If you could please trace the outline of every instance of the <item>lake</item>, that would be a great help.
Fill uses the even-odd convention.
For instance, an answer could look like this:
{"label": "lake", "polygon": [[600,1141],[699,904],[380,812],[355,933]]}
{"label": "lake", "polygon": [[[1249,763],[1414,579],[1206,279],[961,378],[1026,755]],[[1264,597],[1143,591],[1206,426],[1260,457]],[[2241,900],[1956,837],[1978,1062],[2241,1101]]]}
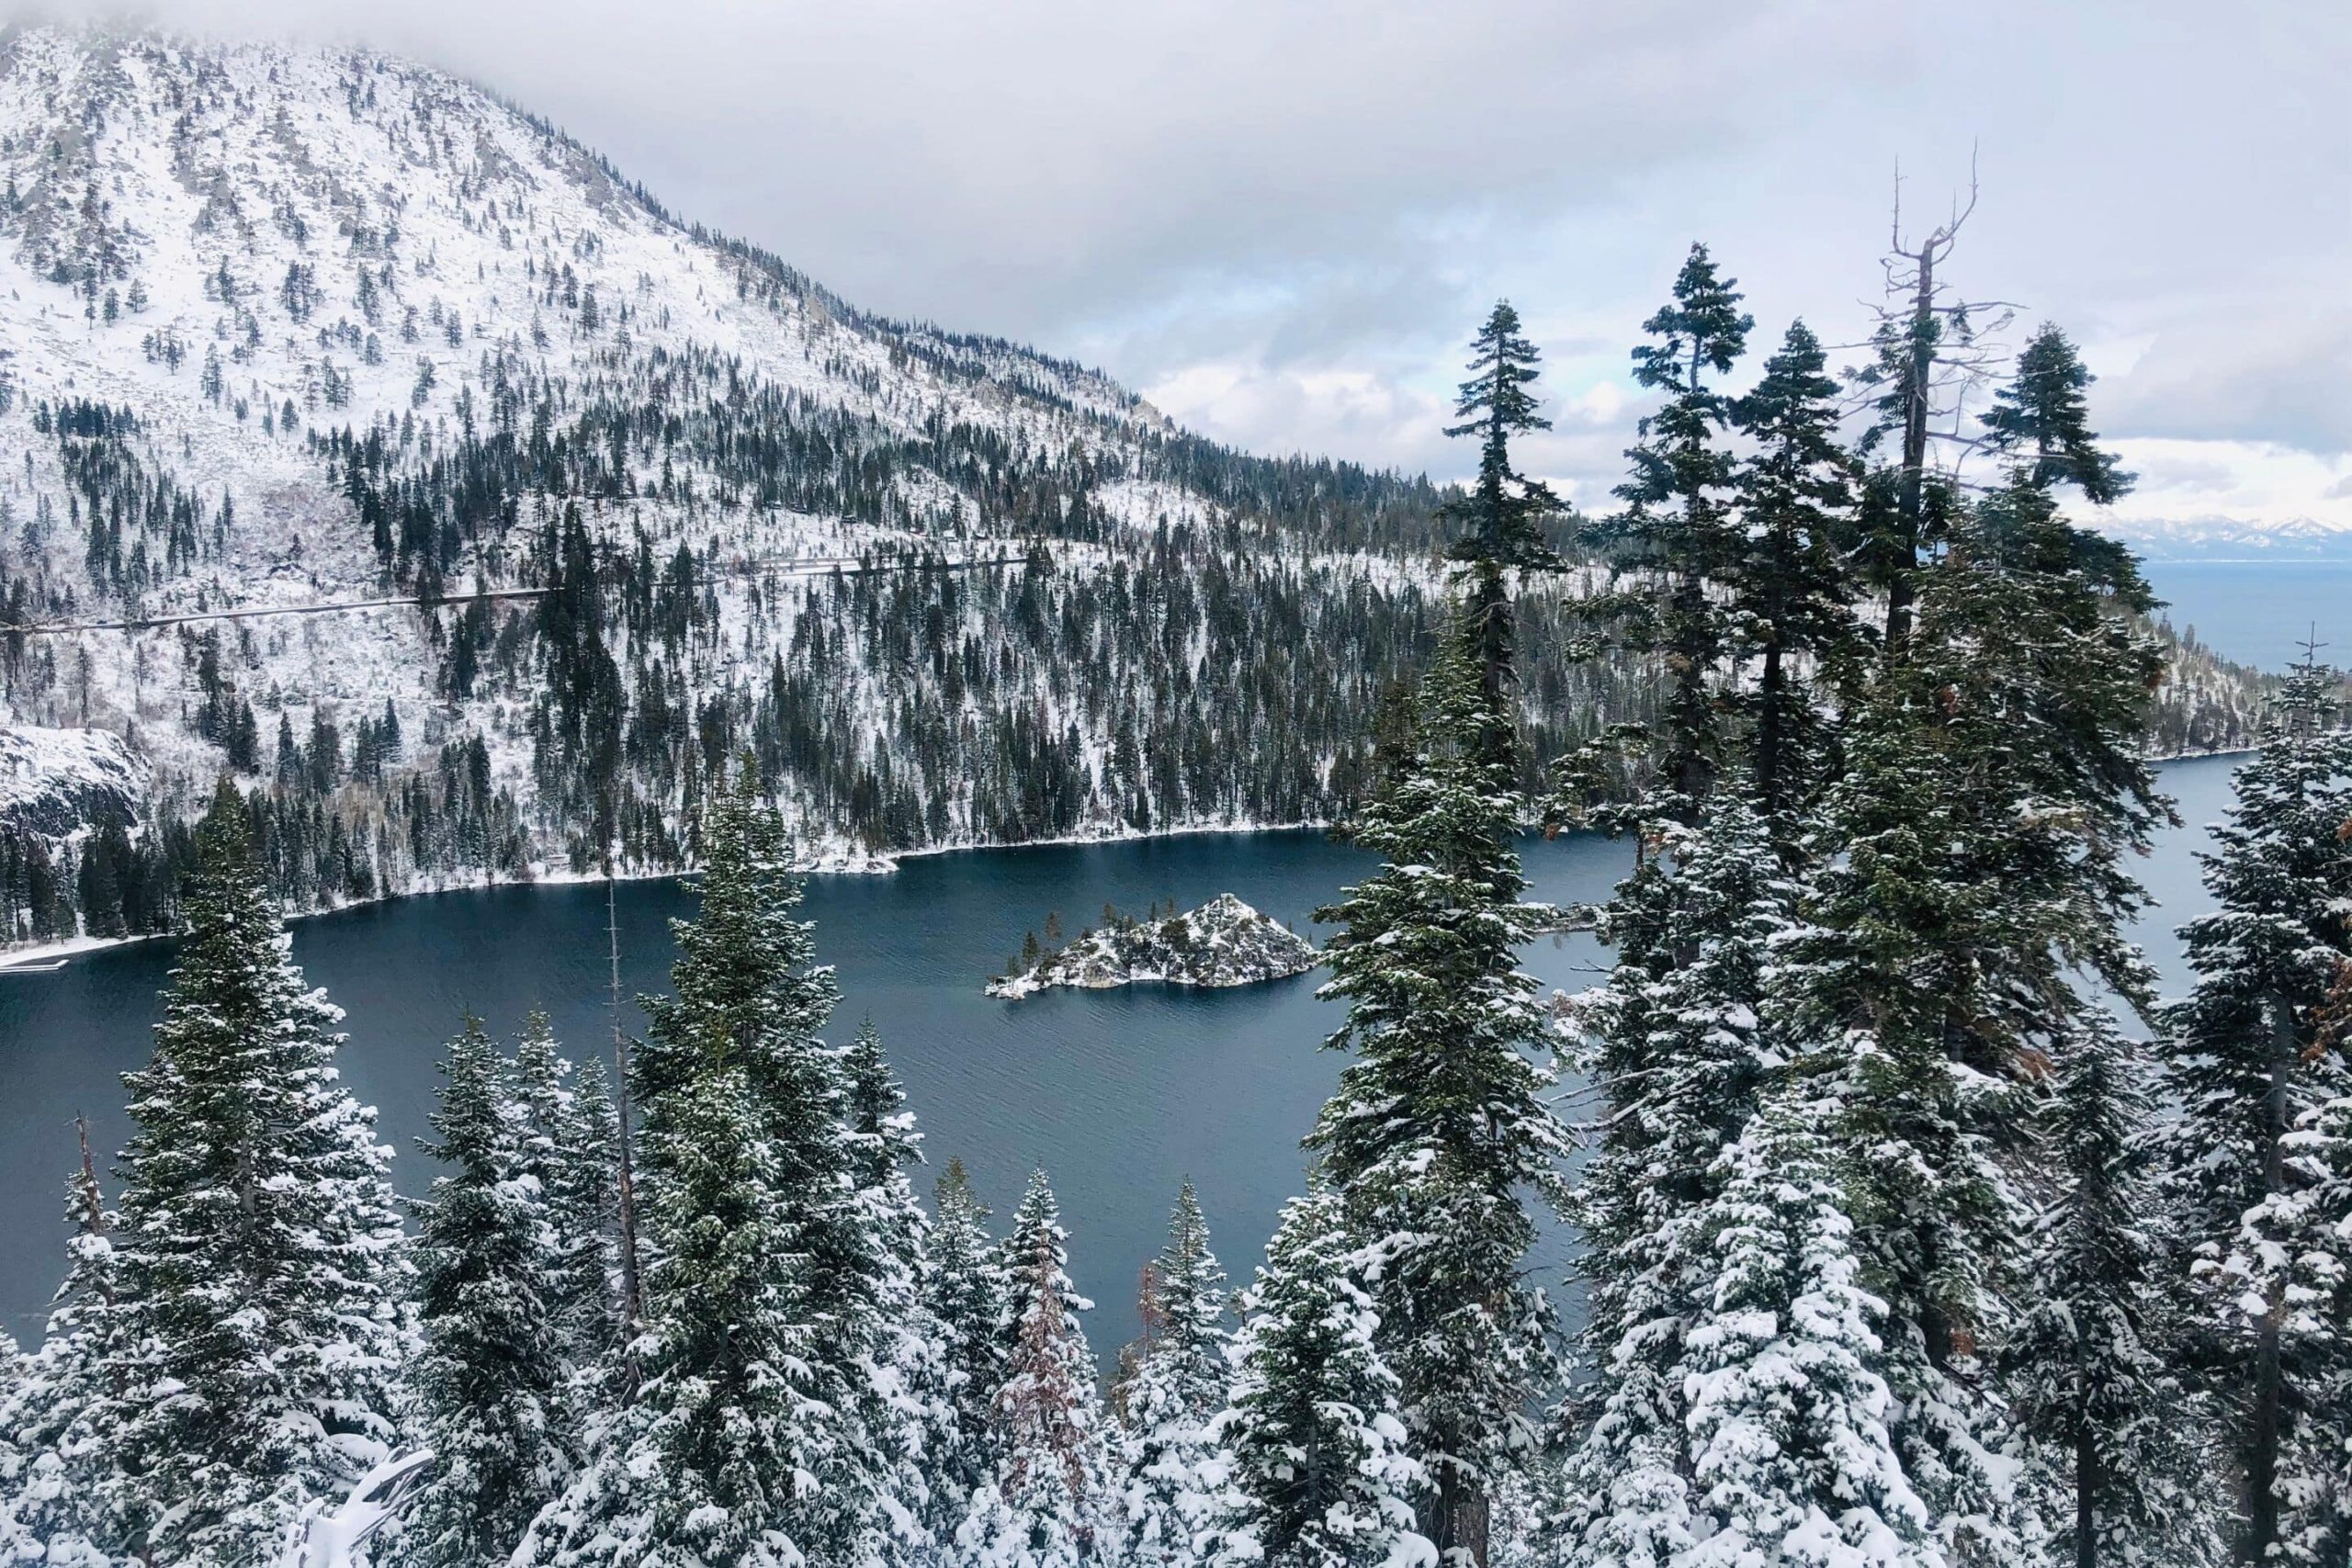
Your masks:
{"label": "lake", "polygon": [[[1071,1235],[1071,1273],[1097,1303],[1087,1328],[1105,1362],[1137,1328],[1133,1299],[1139,1267],[1158,1250],[1178,1183],[1194,1179],[1228,1272],[1245,1280],[1283,1200],[1302,1187],[1304,1135],[1345,1059],[1318,1048],[1342,1010],[1315,997],[1317,976],[1215,992],[1148,985],[1106,991],[1052,991],[1012,1004],[982,998],[979,986],[1053,910],[1073,934],[1112,902],[1129,911],[1170,897],[1187,908],[1227,890],[1306,931],[1313,908],[1374,867],[1374,858],[1308,831],[1185,836],[1118,843],[985,851],[910,858],[892,875],[812,877],[804,908],[845,996],[831,1037],[842,1041],[870,1015],[906,1087],[934,1167],[960,1155],[1001,1224],[1034,1167],[1049,1170]],[[398,900],[295,922],[294,956],[348,1013],[342,1068],[360,1099],[377,1105],[401,1191],[419,1193],[434,1168],[413,1145],[425,1128],[443,1043],[469,1009],[503,1034],[541,1006],[572,1055],[609,1050],[604,888],[598,885],[500,888]],[[0,976],[0,1313],[20,1341],[37,1341],[48,1297],[63,1270],[65,1184],[75,1162],[74,1113],[88,1111],[102,1162],[128,1135],[119,1074],[147,1057],[172,944],[152,942],[97,952],[54,974]],[[2168,928],[2199,906],[2191,851],[2227,798],[2228,759],[2171,764],[2164,774],[2190,827],[2166,836],[2144,877],[2166,906],[2143,932],[2153,959],[2176,981],[2180,957]],[[670,920],[694,908],[678,882],[624,883],[617,894],[627,994],[665,987]],[[1558,901],[1600,898],[1630,864],[1629,845],[1580,836],[1524,848],[1535,897]],[[1549,988],[1589,986],[1604,955],[1589,936],[1540,939],[1526,964]],[[1553,1235],[1538,1267],[1556,1279],[1566,1243]]]}
{"label": "lake", "polygon": [[2352,561],[2143,562],[2143,569],[2156,595],[2166,602],[2165,615],[2177,630],[2194,629],[2199,641],[2226,659],[2276,671],[2301,657],[2301,644],[2316,626],[2318,639],[2329,646],[2321,658],[2340,666],[2352,665]]}

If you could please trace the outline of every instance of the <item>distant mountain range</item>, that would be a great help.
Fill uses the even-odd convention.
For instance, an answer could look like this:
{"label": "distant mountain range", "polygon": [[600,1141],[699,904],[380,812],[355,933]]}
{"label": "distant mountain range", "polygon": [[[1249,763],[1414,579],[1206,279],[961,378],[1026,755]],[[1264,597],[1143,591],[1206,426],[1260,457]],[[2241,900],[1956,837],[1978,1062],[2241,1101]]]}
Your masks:
{"label": "distant mountain range", "polygon": [[2218,517],[2200,518],[2111,525],[2108,531],[2125,541],[2147,559],[2159,562],[2237,561],[2325,561],[2352,563],[2352,519],[2334,523],[2306,516],[2269,525]]}

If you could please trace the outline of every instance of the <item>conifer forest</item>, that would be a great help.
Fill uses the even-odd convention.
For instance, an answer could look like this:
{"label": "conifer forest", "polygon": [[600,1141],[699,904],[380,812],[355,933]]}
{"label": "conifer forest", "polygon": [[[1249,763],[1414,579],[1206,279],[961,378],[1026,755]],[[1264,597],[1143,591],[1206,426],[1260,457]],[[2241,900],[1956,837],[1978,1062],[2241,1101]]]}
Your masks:
{"label": "conifer forest", "polygon": [[[0,1346],[0,1565],[164,1568],[2352,1568],[2352,689],[2312,635],[2297,661],[2256,670],[2177,629],[2109,516],[2135,489],[2076,328],[1969,292],[1993,186],[1853,256],[1847,319],[1802,321],[1711,243],[1690,243],[1617,356],[1645,402],[1612,493],[1570,500],[1531,456],[1561,407],[1527,298],[1461,321],[1453,482],[1313,457],[1264,458],[1192,433],[1101,374],[1010,343],[861,312],[769,252],[680,217],[555,127],[450,75],[365,51],[42,26],[0,40],[0,966],[168,939],[170,983],[120,1089],[130,1135],[63,1163],[55,1251],[0,1266],[58,1282],[41,1335]],[[1272,827],[1320,829],[1363,852],[1361,873],[1316,914],[1313,959],[1337,1070],[1272,1234],[1239,1235],[1185,1181],[1139,1279],[1138,1338],[1095,1344],[1049,1160],[1001,1213],[943,1147],[802,903],[805,878],[931,851]],[[624,1001],[615,930],[611,1037],[561,1038],[548,1015],[447,1018],[429,1137],[395,1150],[342,1067],[344,1011],[294,959],[300,916],[434,890],[676,874],[694,890],[660,994]],[[2169,985],[2139,946],[2144,858],[2181,821],[2158,764],[2222,751],[2235,771]],[[1587,907],[1537,901],[1522,854],[1563,834],[1613,842],[1622,879]],[[1525,972],[1530,942],[1589,930],[1607,961],[1575,992]],[[1196,956],[1173,902],[1149,931]]]}

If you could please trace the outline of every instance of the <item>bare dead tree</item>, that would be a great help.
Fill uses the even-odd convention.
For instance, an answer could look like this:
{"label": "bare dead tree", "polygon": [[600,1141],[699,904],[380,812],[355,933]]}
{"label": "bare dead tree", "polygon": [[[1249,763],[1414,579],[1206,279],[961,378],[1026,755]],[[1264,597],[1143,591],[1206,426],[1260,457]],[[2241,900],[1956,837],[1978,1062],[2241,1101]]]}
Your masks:
{"label": "bare dead tree", "polygon": [[2017,307],[2007,301],[1970,299],[1958,294],[1941,273],[1979,199],[1980,189],[1973,153],[1965,201],[1955,197],[1947,218],[1921,237],[1905,235],[1899,169],[1887,252],[1882,256],[1883,296],[1871,309],[1875,321],[1866,344],[1872,357],[1847,377],[1862,396],[1858,412],[1869,419],[1860,446],[1866,457],[1894,443],[1893,464],[1881,463],[1874,474],[1873,538],[1870,550],[1887,597],[1885,647],[1897,656],[1909,639],[1919,552],[1933,546],[1938,502],[1959,487],[1961,465],[1984,438],[1973,427],[1968,399],[1999,371],[2007,356],[1993,337],[2013,320]]}

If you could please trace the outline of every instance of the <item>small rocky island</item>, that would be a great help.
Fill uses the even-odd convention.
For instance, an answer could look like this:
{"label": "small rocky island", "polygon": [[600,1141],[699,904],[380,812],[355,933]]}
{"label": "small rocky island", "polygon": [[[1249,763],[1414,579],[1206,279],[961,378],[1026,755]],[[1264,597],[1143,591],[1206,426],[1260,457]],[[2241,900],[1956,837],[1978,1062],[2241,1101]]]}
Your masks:
{"label": "small rocky island", "polygon": [[[1316,966],[1321,959],[1311,943],[1229,893],[1193,910],[1137,919],[1106,908],[1104,925],[1056,950],[1030,937],[1008,974],[990,979],[984,990],[988,996],[1013,1000],[1051,987],[1104,988],[1143,981],[1220,987],[1259,983],[1297,975]],[[1048,944],[1057,936],[1055,922],[1048,920]]]}

